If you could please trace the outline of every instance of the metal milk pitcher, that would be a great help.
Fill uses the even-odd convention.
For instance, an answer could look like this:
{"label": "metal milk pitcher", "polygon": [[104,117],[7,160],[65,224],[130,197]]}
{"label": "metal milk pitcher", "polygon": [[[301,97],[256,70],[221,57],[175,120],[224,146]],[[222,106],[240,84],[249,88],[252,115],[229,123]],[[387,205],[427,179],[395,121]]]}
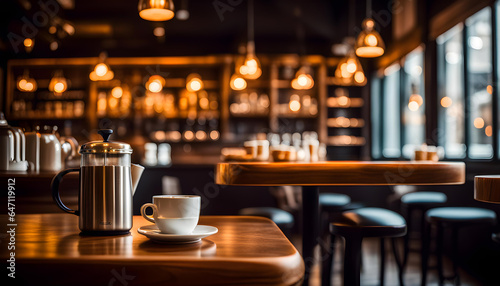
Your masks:
{"label": "metal milk pitcher", "polygon": [[[53,178],[51,185],[53,198],[57,205],[64,211],[79,216],[79,227],[82,232],[97,235],[111,235],[128,233],[132,226],[133,210],[133,197],[144,167],[130,163],[132,151],[130,144],[108,141],[109,136],[114,132],[110,129],[98,130],[104,141],[94,141],[84,144],[80,147],[81,159],[81,164],[80,168],[61,171]],[[59,185],[64,175],[72,172],[79,172],[80,187],[79,192],[79,210],[70,209],[62,203],[59,194]]]}

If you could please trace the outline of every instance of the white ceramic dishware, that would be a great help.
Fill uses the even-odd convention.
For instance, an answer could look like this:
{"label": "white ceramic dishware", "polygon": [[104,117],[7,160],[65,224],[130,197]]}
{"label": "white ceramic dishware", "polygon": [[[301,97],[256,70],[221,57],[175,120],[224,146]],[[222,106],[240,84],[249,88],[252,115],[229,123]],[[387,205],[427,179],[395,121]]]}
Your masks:
{"label": "white ceramic dishware", "polygon": [[201,225],[197,225],[193,231],[189,234],[166,234],[161,232],[156,225],[146,225],[148,226],[143,226],[138,229],[138,233],[144,235],[153,241],[163,243],[179,244],[190,243],[195,243],[200,241],[201,239],[214,234],[218,232],[217,228],[213,226]]}
{"label": "white ceramic dishware", "polygon": [[[155,224],[162,233],[167,234],[175,234],[184,235],[192,233],[198,223],[200,213],[201,197],[193,195],[158,195],[153,197],[153,202],[144,204],[140,210],[143,217],[147,220]],[[146,209],[150,207],[154,210],[152,216],[146,214]]]}

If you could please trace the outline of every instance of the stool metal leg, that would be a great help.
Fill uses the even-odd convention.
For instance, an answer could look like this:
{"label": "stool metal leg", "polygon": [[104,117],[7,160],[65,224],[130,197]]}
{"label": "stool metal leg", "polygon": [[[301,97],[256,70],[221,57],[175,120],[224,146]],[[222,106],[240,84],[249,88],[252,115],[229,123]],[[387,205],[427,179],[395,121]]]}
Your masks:
{"label": "stool metal leg", "polygon": [[355,286],[360,286],[360,274],[361,246],[362,238],[358,236],[350,236],[345,238],[344,271],[344,285]]}
{"label": "stool metal leg", "polygon": [[424,238],[422,242],[423,243],[422,252],[421,268],[422,274],[421,286],[425,286],[426,284],[427,279],[428,261],[430,249],[431,224],[429,223],[425,223],[426,227],[424,232],[423,237]]}
{"label": "stool metal leg", "polygon": [[458,228],[456,227],[452,227],[452,254],[451,254],[453,269],[453,277],[455,280],[455,285],[460,285],[460,280],[458,272],[458,267],[457,263],[458,255]]}
{"label": "stool metal leg", "polygon": [[379,272],[380,278],[379,277],[380,282],[380,285],[384,285],[385,275],[385,240],[384,238],[380,238],[380,274]]}
{"label": "stool metal leg", "polygon": [[409,253],[409,241],[412,228],[412,209],[409,205],[405,205],[405,212],[407,225],[407,229],[408,229],[407,233],[404,237],[404,245],[403,260],[402,265],[403,269],[406,267],[408,259]]}
{"label": "stool metal leg", "polygon": [[400,256],[398,254],[396,240],[397,242],[397,238],[392,238],[391,240],[392,244],[392,248],[398,270],[398,277],[400,286],[403,286],[404,284],[404,278],[403,280],[404,272],[404,267],[401,260]]}
{"label": "stool metal leg", "polygon": [[330,242],[327,247],[326,245],[322,246],[328,248],[324,250],[323,253],[322,260],[323,258],[322,265],[322,271],[321,275],[322,277],[322,281],[321,285],[327,286],[331,285],[331,280],[334,263],[335,255],[335,246],[336,236],[331,234],[329,240]]}
{"label": "stool metal leg", "polygon": [[437,250],[436,248],[437,262],[438,271],[439,283],[437,283],[441,286],[444,285],[443,261],[443,239],[444,241],[443,234],[443,227],[442,225],[438,223],[437,226]]}

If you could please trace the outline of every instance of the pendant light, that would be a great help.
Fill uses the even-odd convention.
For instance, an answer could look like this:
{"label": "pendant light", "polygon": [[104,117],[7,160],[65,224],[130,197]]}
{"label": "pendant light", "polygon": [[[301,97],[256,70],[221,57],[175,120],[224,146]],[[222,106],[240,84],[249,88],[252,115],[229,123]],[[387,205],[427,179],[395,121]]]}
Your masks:
{"label": "pendant light", "polygon": [[174,16],[174,5],[172,0],[140,0],[138,7],[140,17],[146,20],[153,21],[166,21],[172,19]]}
{"label": "pendant light", "polygon": [[67,80],[64,78],[63,73],[61,70],[59,70],[55,72],[53,77],[52,78],[49,83],[49,90],[53,92],[57,95],[61,95],[63,92],[67,90],[68,86]]}
{"label": "pendant light", "polygon": [[365,77],[363,69],[360,63],[353,50],[351,49],[346,57],[341,60],[337,66],[335,74],[336,79],[343,85],[365,85],[367,81],[366,77]]}
{"label": "pendant light", "polygon": [[246,89],[247,85],[247,83],[245,79],[240,75],[236,73],[232,75],[230,81],[230,85],[231,89],[239,91],[239,90],[243,90]]}
{"label": "pendant light", "polygon": [[191,73],[193,74],[189,74],[186,80],[186,89],[190,92],[197,92],[203,89],[204,85],[200,75],[195,73]]}
{"label": "pendant light", "polygon": [[114,73],[106,63],[107,55],[105,52],[101,52],[99,56],[99,63],[95,66],[93,71],[89,74],[89,78],[93,81],[108,81],[114,78]]}
{"label": "pendant light", "polygon": [[25,70],[23,75],[19,77],[18,78],[17,83],[17,87],[19,91],[24,92],[33,92],[37,90],[37,83],[34,78],[30,78],[29,73],[27,70]]}
{"label": "pendant light", "polygon": [[375,24],[374,20],[370,18],[371,8],[371,0],[367,0],[367,18],[362,22],[363,29],[357,37],[355,49],[356,49],[356,55],[360,57],[369,58],[378,57],[384,54],[385,45],[379,33],[375,29]]}
{"label": "pendant light", "polygon": [[306,90],[311,89],[314,85],[314,81],[310,73],[310,67],[308,66],[302,66],[297,72],[294,79],[292,80],[291,85],[293,89],[300,90]]}
{"label": "pendant light", "polygon": [[236,90],[243,90],[247,87],[247,83],[245,79],[240,75],[236,73],[232,75],[230,81],[230,85],[231,89]]}
{"label": "pendant light", "polygon": [[239,74],[246,79],[256,79],[260,77],[262,73],[259,61],[255,54],[254,29],[254,9],[253,0],[248,0],[248,9],[247,22],[248,36],[246,51],[246,56],[242,64],[238,65],[237,72]]}
{"label": "pendant light", "polygon": [[[311,75],[311,67],[304,58],[301,66],[295,74],[295,78],[291,82],[291,88],[298,90],[307,90],[311,89],[314,85],[314,81]],[[300,6],[296,6],[296,11],[297,21],[298,25],[296,31],[297,40],[299,48],[299,58],[302,58],[305,53],[305,47],[304,42],[305,36],[305,32],[304,28],[302,24],[302,11]],[[290,110],[294,111],[293,109]]]}
{"label": "pendant light", "polygon": [[165,80],[162,76],[158,75],[152,75],[148,80],[145,85],[146,89],[151,92],[154,93],[158,93],[162,91],[165,84]]}
{"label": "pendant light", "polygon": [[[356,56],[355,50],[353,48],[355,41],[355,39],[351,37],[345,37],[343,43],[344,45],[349,47],[347,53],[345,57],[339,61],[334,75],[337,81],[341,85],[355,85],[362,86],[366,85],[367,81],[363,69],[359,60]],[[354,1],[351,1],[349,8],[349,22],[348,27],[350,32],[350,27],[354,27],[355,5]]]}

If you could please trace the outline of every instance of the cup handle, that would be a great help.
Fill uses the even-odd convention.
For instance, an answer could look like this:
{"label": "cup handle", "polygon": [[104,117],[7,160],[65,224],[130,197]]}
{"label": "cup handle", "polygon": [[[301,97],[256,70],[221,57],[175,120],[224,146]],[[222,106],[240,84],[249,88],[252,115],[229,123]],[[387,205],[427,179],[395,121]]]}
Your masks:
{"label": "cup handle", "polygon": [[[154,218],[153,218],[158,211],[157,207],[155,204],[149,203],[145,203],[147,204],[142,205],[140,211],[142,216],[147,220],[153,223],[155,223],[155,222]],[[145,212],[146,208],[147,208],[150,207],[153,209],[153,216],[148,216]]]}

